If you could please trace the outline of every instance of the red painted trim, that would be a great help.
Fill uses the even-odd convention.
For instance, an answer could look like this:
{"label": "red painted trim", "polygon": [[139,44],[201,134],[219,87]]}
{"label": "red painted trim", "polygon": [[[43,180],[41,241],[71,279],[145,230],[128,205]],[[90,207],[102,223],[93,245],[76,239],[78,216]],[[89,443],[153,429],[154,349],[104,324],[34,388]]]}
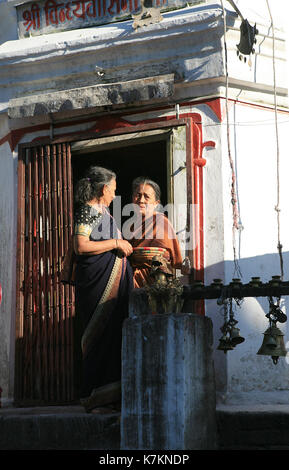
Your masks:
{"label": "red painted trim", "polygon": [[[108,116],[103,118],[87,117],[80,118],[77,120],[69,122],[69,120],[53,124],[54,127],[59,129],[68,125],[74,126],[78,124],[83,124],[91,122],[94,123],[90,130],[97,132],[103,131],[108,128],[107,126],[113,119],[115,122],[115,127],[130,126],[134,124],[125,119],[125,116],[130,116],[139,113],[146,112],[149,110],[140,110],[133,112],[129,111],[121,114],[116,117],[112,116]],[[0,139],[0,146],[7,142],[8,142],[12,151],[14,150],[24,135],[41,130],[49,130],[50,125],[47,123],[42,125],[31,126],[15,130],[10,132],[5,136]],[[210,107],[220,122],[224,120],[226,114],[225,109],[225,97],[216,97],[211,99],[183,102],[180,105],[180,112],[182,107],[189,106],[196,106],[199,104],[204,104]],[[244,101],[229,99],[229,103],[237,103],[246,106],[274,111],[274,107],[264,105],[248,103]],[[48,135],[36,138],[35,141],[40,142],[51,138]],[[174,109],[167,106],[161,106],[154,109],[154,111],[161,110],[165,110]],[[289,111],[278,109],[278,113],[282,113],[288,114]],[[186,116],[190,117],[193,113],[189,113],[185,114],[182,114],[182,118]],[[72,132],[65,135],[68,137],[72,136],[76,133]],[[174,117],[170,116],[162,118],[164,120],[168,120]],[[60,135],[64,138],[64,133]],[[149,122],[145,120],[140,122]],[[88,131],[83,131],[84,133]]]}
{"label": "red painted trim", "polygon": [[[203,195],[203,168],[207,161],[203,157],[203,149],[207,146],[215,146],[215,143],[211,141],[203,143],[202,132],[201,116],[191,115],[187,120],[187,160],[186,164],[187,168],[188,211],[188,217],[191,204],[194,209],[194,216],[193,226],[191,227],[193,239],[194,247],[193,251],[190,257],[193,268],[193,280],[200,280],[204,283],[204,218]],[[205,301],[195,301],[194,310],[197,314],[205,315]]]}
{"label": "red painted trim", "polygon": [[13,152],[23,136],[30,133],[49,128],[49,125],[45,124],[46,125],[40,125],[23,128],[11,131],[7,135],[0,139],[0,146],[7,142],[8,142],[10,146],[11,152]]}
{"label": "red painted trim", "polygon": [[[187,162],[188,206],[192,205],[198,211],[194,211],[195,217],[193,225],[191,229],[193,233],[194,247],[191,261],[194,269],[193,274],[193,280],[200,280],[204,283],[204,217],[203,194],[203,171],[206,161],[203,157],[203,149],[208,146],[215,147],[215,142],[211,141],[203,142],[201,116],[192,114],[188,119],[187,132]],[[205,301],[195,301],[194,310],[197,314],[205,315]]]}
{"label": "red painted trim", "polygon": [[220,122],[224,121],[223,120],[223,113],[222,102],[220,98],[216,99],[208,100],[206,103],[206,105],[210,107],[213,111],[217,117]]}
{"label": "red painted trim", "polygon": [[[218,97],[216,98],[209,99],[205,101],[203,100],[184,102],[180,104],[181,107],[188,106],[195,106],[199,104],[204,104],[210,107],[220,122],[223,122],[226,116],[226,107],[225,105],[226,101],[226,97]],[[274,107],[269,105],[263,105],[256,103],[250,103],[237,99],[229,99],[229,106],[235,103],[252,108],[263,109],[269,111],[274,112]],[[278,114],[284,114],[288,115],[288,111],[284,109],[278,109]]]}
{"label": "red painted trim", "polygon": [[[82,131],[83,135],[89,131],[92,132],[100,132],[111,128],[111,123],[116,128],[118,128],[126,126],[130,126],[130,123],[121,117],[106,117],[97,119],[93,117],[82,119],[77,120],[70,123],[69,120],[64,122],[52,124],[55,129],[65,127],[69,125],[72,127],[81,124],[85,124],[90,122],[94,122],[92,126],[89,130]],[[49,130],[50,126],[49,122],[41,125],[36,125],[23,128],[11,131],[6,135],[0,139],[0,146],[7,142],[9,143],[11,151],[15,150],[16,147],[24,135],[31,133],[44,130]],[[32,138],[32,142],[36,141],[40,143],[50,138],[49,133],[45,136],[37,137],[33,139]],[[75,134],[79,134],[79,131],[65,134],[60,134],[61,137],[67,136],[71,136]]]}
{"label": "red painted trim", "polygon": [[[137,112],[125,112],[116,116],[107,116],[98,118],[92,117],[83,117],[71,122],[69,120],[59,123],[54,123],[53,126],[56,129],[60,129],[69,125],[73,126],[86,123],[93,122],[92,126],[89,130],[93,132],[98,132],[110,129],[113,121],[114,123],[114,128],[117,128],[125,126],[131,126],[135,124],[125,119],[125,116],[129,116],[145,111],[141,110]],[[13,151],[19,143],[23,136],[27,134],[43,130],[49,130],[50,126],[49,122],[41,125],[36,125],[11,131],[7,135],[0,139],[0,146],[7,142],[9,143],[11,151]],[[214,98],[206,101],[202,100],[195,102],[181,103],[181,106],[193,106],[201,103],[209,105],[220,121],[221,111],[221,105],[220,98]],[[45,136],[38,137],[32,140],[40,143],[50,138],[49,133]],[[169,110],[169,106],[161,106],[153,109],[154,111],[161,110]],[[160,118],[164,121],[174,118],[171,116]],[[183,113],[183,117],[190,116],[195,113],[188,113],[187,115]],[[156,122],[160,120],[159,118],[150,120],[150,122]],[[72,136],[76,132],[72,132],[65,135]],[[149,122],[146,120],[140,120],[139,123],[144,122]],[[60,135],[64,137],[65,133]],[[88,131],[83,131],[84,133]]]}

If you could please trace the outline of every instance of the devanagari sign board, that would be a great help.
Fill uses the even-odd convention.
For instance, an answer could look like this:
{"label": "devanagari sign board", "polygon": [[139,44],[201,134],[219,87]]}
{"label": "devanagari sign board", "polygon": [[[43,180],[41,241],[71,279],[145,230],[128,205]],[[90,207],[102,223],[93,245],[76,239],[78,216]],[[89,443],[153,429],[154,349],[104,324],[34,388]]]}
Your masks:
{"label": "devanagari sign board", "polygon": [[[131,18],[131,16],[139,14],[143,8],[141,0],[71,0],[67,1],[55,0],[40,0],[21,4],[16,7],[17,11],[18,29],[19,38],[23,38],[58,32],[67,30],[76,29],[120,21]],[[149,3],[152,8],[158,8],[162,10],[177,8],[187,5],[186,0],[144,0],[144,6]]]}

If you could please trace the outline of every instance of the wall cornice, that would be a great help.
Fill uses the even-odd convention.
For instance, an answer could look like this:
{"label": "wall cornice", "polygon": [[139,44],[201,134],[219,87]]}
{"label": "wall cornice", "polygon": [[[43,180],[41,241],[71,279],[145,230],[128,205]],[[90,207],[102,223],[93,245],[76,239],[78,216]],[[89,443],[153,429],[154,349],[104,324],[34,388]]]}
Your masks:
{"label": "wall cornice", "polygon": [[[30,38],[19,41],[10,41],[0,46],[0,112],[7,112],[11,100],[57,91],[64,91],[78,88],[144,79],[173,73],[177,96],[171,96],[172,100],[195,98],[204,96],[203,83],[207,83],[204,95],[215,94],[217,89],[223,86],[226,71],[224,58],[223,25],[222,7],[217,2],[164,13],[162,22],[144,27],[135,31],[132,27],[132,20],[119,23]],[[252,83],[252,89],[258,88],[258,95],[265,91],[260,100],[266,102],[269,97],[268,88],[273,92],[273,83],[272,74],[268,69],[272,70],[272,60],[269,54],[272,39],[267,35],[265,26],[261,24],[259,42],[250,67],[239,60],[236,53],[236,45],[239,41],[239,21],[236,14],[229,11],[227,16],[228,34],[227,44],[229,61],[228,68],[229,78],[237,83],[241,92],[243,84]],[[279,32],[276,41],[276,49],[277,93],[287,87],[284,55],[285,43]],[[281,97],[280,105],[285,106]]]}

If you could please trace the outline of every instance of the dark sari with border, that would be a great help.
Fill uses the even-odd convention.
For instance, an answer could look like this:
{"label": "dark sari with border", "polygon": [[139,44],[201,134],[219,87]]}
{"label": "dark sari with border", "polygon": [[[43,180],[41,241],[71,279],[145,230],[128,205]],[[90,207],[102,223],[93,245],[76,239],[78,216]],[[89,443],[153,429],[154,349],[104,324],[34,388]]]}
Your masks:
{"label": "dark sari with border", "polygon": [[[121,378],[121,355],[122,325],[124,320],[128,315],[128,307],[129,295],[133,287],[133,275],[131,266],[125,257],[119,257],[116,250],[96,255],[80,255],[76,257],[75,284],[76,314],[80,321],[82,332],[81,342],[82,360],[82,385],[80,393],[84,406],[93,408],[92,397],[98,394],[97,390],[103,390],[103,396],[97,406],[110,401],[109,394],[113,384],[117,385],[118,391]],[[86,235],[92,240],[99,241],[113,238],[118,239],[122,238],[114,220],[106,208],[102,214],[90,206],[86,205],[79,208],[75,215],[75,235]]]}

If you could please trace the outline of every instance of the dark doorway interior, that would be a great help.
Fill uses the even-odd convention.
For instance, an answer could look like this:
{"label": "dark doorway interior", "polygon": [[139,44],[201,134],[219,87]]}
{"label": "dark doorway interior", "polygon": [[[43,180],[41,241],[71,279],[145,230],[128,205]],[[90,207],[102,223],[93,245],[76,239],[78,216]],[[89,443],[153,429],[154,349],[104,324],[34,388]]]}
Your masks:
{"label": "dark doorway interior", "polygon": [[75,184],[78,179],[82,177],[86,169],[91,165],[99,165],[113,170],[117,176],[117,195],[121,195],[122,207],[126,204],[131,203],[131,184],[133,179],[138,176],[144,176],[149,177],[160,185],[162,194],[161,204],[167,205],[167,174],[166,151],[166,140],[159,140],[161,141],[143,144],[98,151],[92,153],[72,155],[73,180]]}

